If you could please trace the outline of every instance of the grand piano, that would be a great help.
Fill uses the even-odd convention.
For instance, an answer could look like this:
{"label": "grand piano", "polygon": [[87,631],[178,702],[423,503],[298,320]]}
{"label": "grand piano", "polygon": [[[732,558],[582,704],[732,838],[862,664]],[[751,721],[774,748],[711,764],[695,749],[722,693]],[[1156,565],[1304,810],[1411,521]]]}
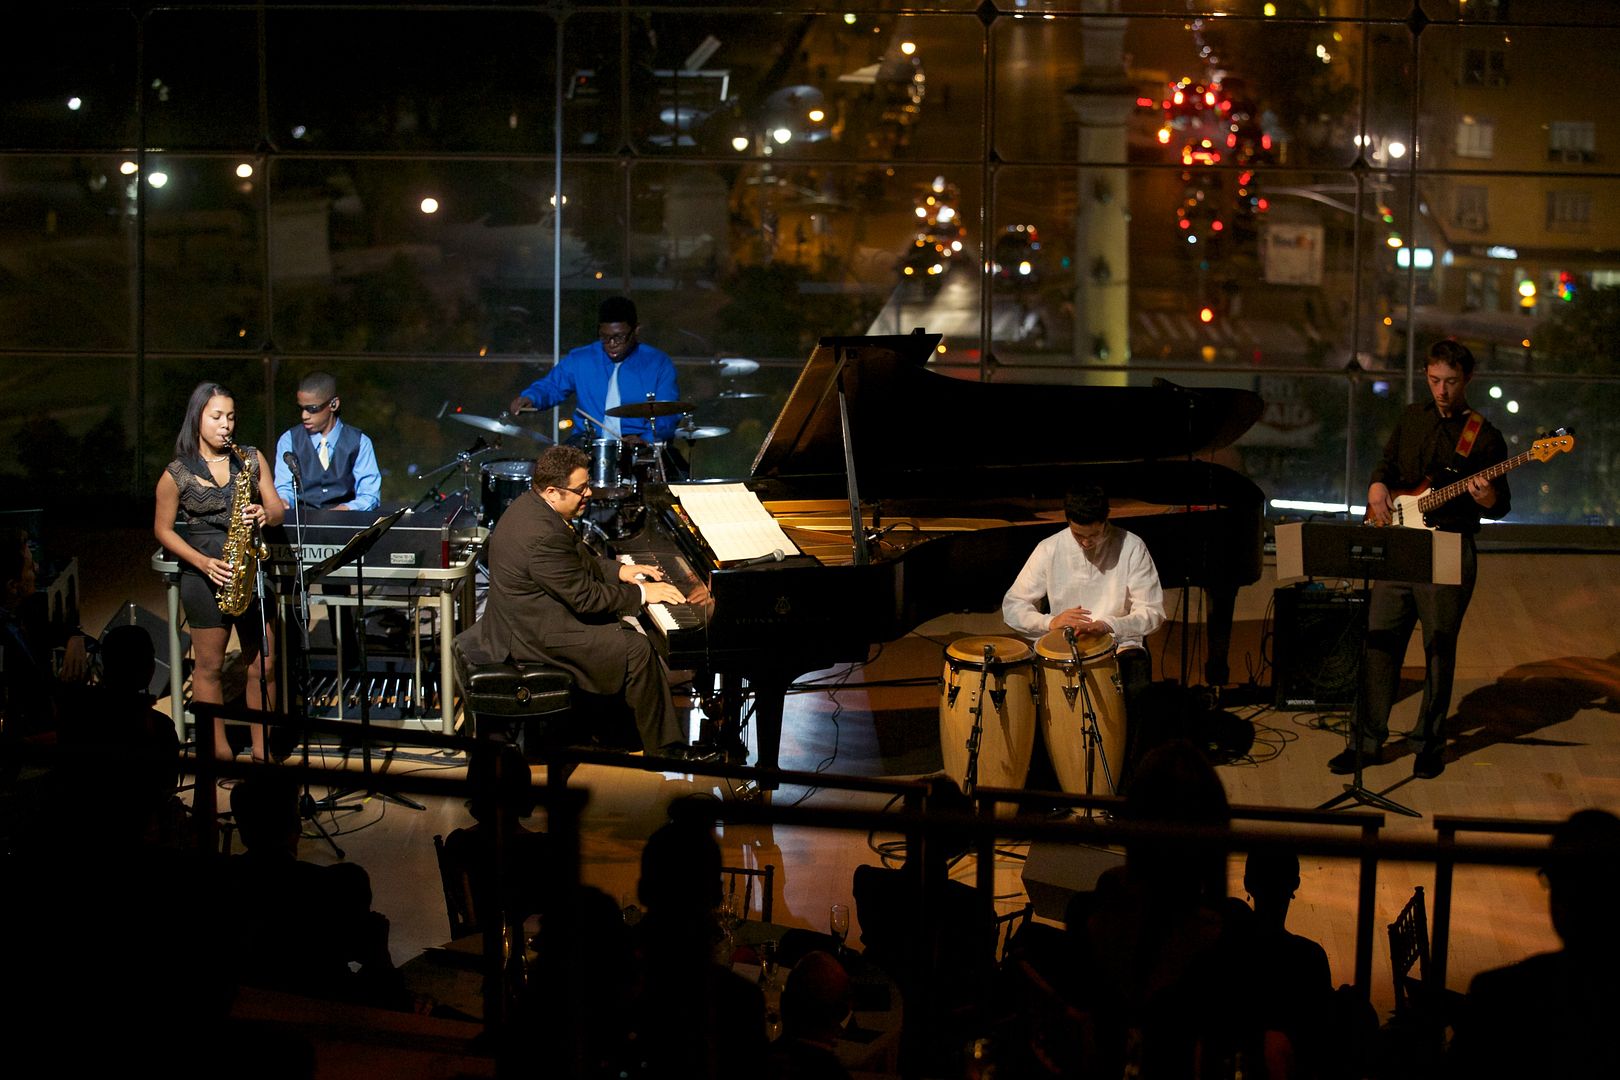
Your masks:
{"label": "grand piano", "polygon": [[1167,590],[1199,586],[1207,593],[1205,680],[1225,684],[1235,592],[1261,575],[1262,492],[1246,477],[1196,456],[1230,444],[1258,419],[1262,401],[1252,392],[1225,388],[1089,387],[965,382],[927,368],[940,337],[919,331],[909,335],[822,338],[809,358],[745,480],[800,551],[778,561],[742,566],[723,563],[692,524],[670,487],[648,489],[646,527],[618,548],[636,561],[657,561],[688,596],[702,584],[711,600],[649,612],[643,624],[672,668],[691,668],[719,677],[723,740],[734,741],[743,681],[753,699],[759,768],[778,765],[784,692],[796,677],[834,664],[865,660],[872,645],[895,639],[931,617],[950,612],[994,610],[1035,544],[1064,526],[1061,497],[1074,483],[1098,482],[1109,492],[1114,522],[1144,538]]}

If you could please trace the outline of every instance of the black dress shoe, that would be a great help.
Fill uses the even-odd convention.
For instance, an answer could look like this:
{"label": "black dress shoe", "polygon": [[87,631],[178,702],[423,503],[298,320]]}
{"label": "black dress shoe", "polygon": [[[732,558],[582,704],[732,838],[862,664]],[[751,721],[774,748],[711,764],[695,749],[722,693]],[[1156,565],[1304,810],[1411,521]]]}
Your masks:
{"label": "black dress shoe", "polygon": [[[1349,747],[1329,759],[1328,766],[1330,772],[1339,775],[1354,774],[1356,767],[1356,752],[1354,747]],[[1364,768],[1385,763],[1384,749],[1381,745],[1378,749],[1361,751],[1361,763]]]}
{"label": "black dress shoe", "polygon": [[1422,779],[1431,779],[1436,778],[1444,772],[1443,747],[1419,752],[1415,758],[1413,769],[1413,776]]}

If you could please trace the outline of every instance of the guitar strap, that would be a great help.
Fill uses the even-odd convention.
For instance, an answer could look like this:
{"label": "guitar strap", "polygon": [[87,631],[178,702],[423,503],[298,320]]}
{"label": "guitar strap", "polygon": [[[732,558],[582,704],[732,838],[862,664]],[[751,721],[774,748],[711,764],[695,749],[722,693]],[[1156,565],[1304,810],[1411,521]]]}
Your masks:
{"label": "guitar strap", "polygon": [[1455,458],[1452,464],[1453,471],[1461,473],[1463,464],[1471,452],[1484,422],[1483,415],[1474,409],[1468,417],[1455,448]]}

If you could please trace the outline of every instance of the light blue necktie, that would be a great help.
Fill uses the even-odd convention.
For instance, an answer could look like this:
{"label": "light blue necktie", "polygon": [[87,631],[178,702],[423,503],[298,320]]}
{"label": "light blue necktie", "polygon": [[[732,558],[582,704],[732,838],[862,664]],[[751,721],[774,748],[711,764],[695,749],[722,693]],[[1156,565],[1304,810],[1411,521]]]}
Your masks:
{"label": "light blue necktie", "polygon": [[[613,363],[611,376],[608,384],[604,409],[604,413],[609,413],[621,404],[619,381],[620,363]],[[615,439],[620,439],[621,433],[619,419],[605,414],[602,421],[606,425],[605,436]]]}

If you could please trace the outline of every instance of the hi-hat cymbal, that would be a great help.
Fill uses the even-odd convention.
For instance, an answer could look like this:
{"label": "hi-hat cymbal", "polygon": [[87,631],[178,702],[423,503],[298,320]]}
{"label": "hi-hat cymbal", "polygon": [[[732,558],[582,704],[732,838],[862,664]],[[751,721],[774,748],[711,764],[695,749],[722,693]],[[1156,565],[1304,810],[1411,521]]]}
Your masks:
{"label": "hi-hat cymbal", "polygon": [[713,362],[721,378],[730,378],[753,374],[758,371],[760,364],[756,361],[744,358],[721,358]]}
{"label": "hi-hat cymbal", "polygon": [[488,432],[509,437],[525,436],[540,442],[550,442],[549,438],[535,431],[517,426],[498,419],[458,411],[446,413],[444,417]]}
{"label": "hi-hat cymbal", "polygon": [[676,437],[686,440],[693,441],[724,436],[731,433],[731,428],[720,426],[704,426],[698,427],[676,429]]}
{"label": "hi-hat cymbal", "polygon": [[716,396],[721,399],[736,400],[760,398],[765,396],[762,392],[752,391],[744,391],[726,390]]}
{"label": "hi-hat cymbal", "polygon": [[605,415],[617,418],[651,419],[690,412],[693,407],[690,403],[675,401],[649,401],[624,404],[608,410]]}

